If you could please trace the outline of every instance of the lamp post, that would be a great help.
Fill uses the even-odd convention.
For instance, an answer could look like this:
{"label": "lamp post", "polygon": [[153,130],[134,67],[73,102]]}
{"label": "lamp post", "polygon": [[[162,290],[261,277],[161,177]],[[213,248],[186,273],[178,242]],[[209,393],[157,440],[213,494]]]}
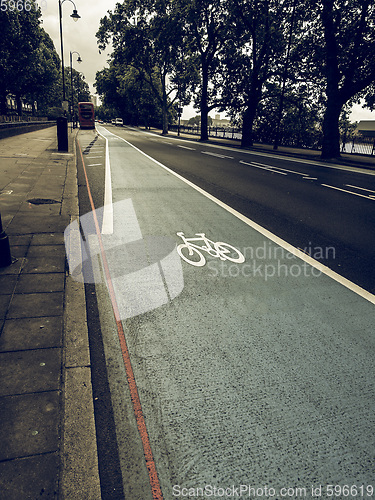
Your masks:
{"label": "lamp post", "polygon": [[77,62],[81,64],[82,60],[80,54],[76,51],[70,51],[70,66],[71,86],[71,108],[73,128],[75,128],[74,123],[74,99],[73,80],[73,75],[72,71],[73,67],[72,65],[73,61],[73,54],[77,54],[78,55]]}
{"label": "lamp post", "polygon": [[63,95],[63,104],[64,116],[57,119],[58,149],[60,151],[68,151],[68,127],[66,114],[67,110],[66,105],[65,80],[64,63],[63,47],[62,24],[62,4],[66,1],[70,1],[74,7],[73,12],[70,17],[72,17],[75,22],[81,17],[78,14],[75,3],[71,0],[59,0],[59,10],[60,32],[61,56],[62,73]]}

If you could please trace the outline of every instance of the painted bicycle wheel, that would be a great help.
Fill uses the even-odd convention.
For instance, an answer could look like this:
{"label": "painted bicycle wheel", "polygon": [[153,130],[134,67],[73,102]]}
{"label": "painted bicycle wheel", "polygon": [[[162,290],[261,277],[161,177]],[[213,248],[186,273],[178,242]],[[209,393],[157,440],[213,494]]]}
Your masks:
{"label": "painted bicycle wheel", "polygon": [[230,245],[223,242],[217,242],[213,244],[215,248],[218,252],[220,256],[223,260],[228,260],[232,262],[238,263],[242,263],[246,260],[245,259],[244,255],[238,250],[234,247]]}
{"label": "painted bicycle wheel", "polygon": [[186,244],[181,244],[177,246],[177,251],[181,258],[190,264],[198,267],[205,266],[206,260],[199,250]]}

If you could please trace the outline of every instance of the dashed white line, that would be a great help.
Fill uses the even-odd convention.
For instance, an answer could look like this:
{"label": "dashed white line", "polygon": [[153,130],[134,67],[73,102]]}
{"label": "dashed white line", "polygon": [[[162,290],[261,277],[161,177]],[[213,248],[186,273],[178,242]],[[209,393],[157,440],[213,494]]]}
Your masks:
{"label": "dashed white line", "polygon": [[375,191],[373,190],[368,189],[352,185],[346,184],[345,185],[345,186],[350,187],[361,190],[373,193],[375,193]]}
{"label": "dashed white line", "polygon": [[357,193],[344,189],[329,185],[325,184],[320,184],[323,186],[340,191],[357,196],[362,197],[369,200],[375,201],[372,197],[364,195]]}
{"label": "dashed white line", "polygon": [[201,151],[202,154],[204,154],[221,158],[234,159],[232,156],[228,156],[216,153],[204,151]]}
{"label": "dashed white line", "polygon": [[177,147],[189,150],[196,150],[193,148],[181,145],[177,145]]}
{"label": "dashed white line", "polygon": [[101,164],[90,164],[88,165],[89,167],[94,166],[100,166],[103,164],[99,163]]}
{"label": "dashed white line", "polygon": [[282,175],[287,175],[287,173],[278,171],[273,169],[273,168],[260,165],[260,164],[244,162],[245,161],[240,160],[240,163],[251,166],[257,168],[263,169],[268,171]]}

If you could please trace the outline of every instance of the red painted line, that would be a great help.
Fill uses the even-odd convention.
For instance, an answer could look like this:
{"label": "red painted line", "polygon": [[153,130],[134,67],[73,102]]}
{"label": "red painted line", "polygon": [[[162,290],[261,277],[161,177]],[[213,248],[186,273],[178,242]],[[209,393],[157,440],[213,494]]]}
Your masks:
{"label": "red painted line", "polygon": [[82,161],[87,190],[93,214],[95,226],[100,248],[104,270],[117,327],[122,356],[127,376],[131,399],[136,420],[143,447],[153,498],[155,500],[163,500],[163,497],[159,480],[147,430],[135,378],[126,341],[123,326],[120,317],[118,306],[109,269],[95,208],[90,188],[86,169],[80,144],[77,140]]}

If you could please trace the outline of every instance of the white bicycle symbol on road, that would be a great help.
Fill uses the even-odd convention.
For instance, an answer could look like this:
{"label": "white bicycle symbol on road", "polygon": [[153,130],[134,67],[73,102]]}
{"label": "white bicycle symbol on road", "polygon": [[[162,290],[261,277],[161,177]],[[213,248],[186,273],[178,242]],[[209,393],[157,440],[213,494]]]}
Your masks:
{"label": "white bicycle symbol on road", "polygon": [[[207,238],[204,233],[196,233],[194,238],[186,238],[183,232],[178,232],[177,235],[185,242],[177,246],[177,252],[183,260],[192,265],[200,267],[205,265],[206,261],[205,257],[202,253],[202,250],[206,252],[213,257],[219,258],[221,260],[228,260],[237,263],[243,263],[245,259],[244,255],[238,250],[232,246],[223,242],[215,242]],[[204,246],[200,246],[192,242],[203,242]]]}

